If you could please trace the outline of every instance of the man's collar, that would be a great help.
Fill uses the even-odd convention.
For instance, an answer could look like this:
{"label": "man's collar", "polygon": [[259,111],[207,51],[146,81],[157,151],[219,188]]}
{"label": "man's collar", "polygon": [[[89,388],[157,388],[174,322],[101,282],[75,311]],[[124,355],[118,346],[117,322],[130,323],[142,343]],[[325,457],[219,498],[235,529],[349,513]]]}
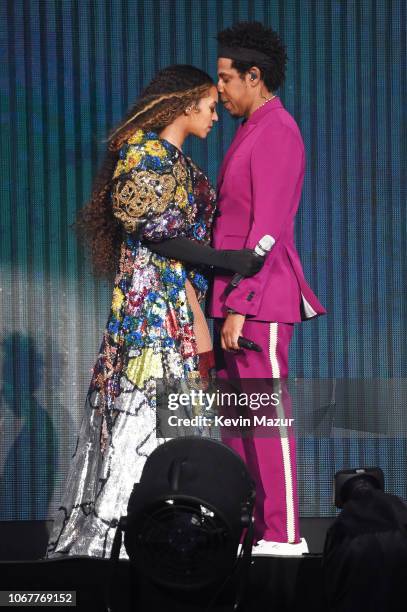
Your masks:
{"label": "man's collar", "polygon": [[258,123],[265,116],[274,109],[279,108],[283,108],[282,102],[278,96],[276,96],[268,101],[258,108],[246,119],[242,122],[242,126],[246,127],[246,126]]}

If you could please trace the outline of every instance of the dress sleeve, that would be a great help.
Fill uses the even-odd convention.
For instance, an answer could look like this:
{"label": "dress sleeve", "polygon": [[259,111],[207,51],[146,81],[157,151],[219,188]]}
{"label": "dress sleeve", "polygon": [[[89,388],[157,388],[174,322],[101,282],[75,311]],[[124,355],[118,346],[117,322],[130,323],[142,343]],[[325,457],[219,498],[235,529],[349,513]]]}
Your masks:
{"label": "dress sleeve", "polygon": [[141,240],[159,241],[186,235],[190,221],[189,217],[188,182],[188,172],[182,157],[174,147],[166,147],[161,140],[139,131],[120,151],[120,157],[112,180],[112,207],[114,216],[128,233],[136,233]]}

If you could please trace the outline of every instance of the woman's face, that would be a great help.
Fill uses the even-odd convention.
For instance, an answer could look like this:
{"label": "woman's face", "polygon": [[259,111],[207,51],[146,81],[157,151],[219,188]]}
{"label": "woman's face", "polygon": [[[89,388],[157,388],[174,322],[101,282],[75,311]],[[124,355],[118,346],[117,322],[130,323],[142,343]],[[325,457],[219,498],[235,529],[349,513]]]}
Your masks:
{"label": "woman's face", "polygon": [[191,109],[190,113],[188,116],[187,128],[189,133],[202,138],[206,138],[212,128],[214,121],[218,121],[218,116],[216,110],[216,106],[218,102],[218,93],[216,87],[212,86],[209,91],[207,96],[201,98],[197,106],[197,107]]}

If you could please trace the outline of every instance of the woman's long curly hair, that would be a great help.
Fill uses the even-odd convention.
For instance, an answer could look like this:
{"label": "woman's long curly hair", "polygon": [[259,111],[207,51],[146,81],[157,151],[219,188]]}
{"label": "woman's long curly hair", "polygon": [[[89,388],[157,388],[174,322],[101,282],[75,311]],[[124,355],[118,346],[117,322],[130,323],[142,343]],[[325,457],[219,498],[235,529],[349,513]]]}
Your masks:
{"label": "woman's long curly hair", "polygon": [[208,74],[190,65],[173,65],[161,70],[144,90],[122,121],[111,132],[108,139],[108,149],[103,163],[94,181],[90,200],[78,214],[75,226],[79,234],[90,248],[94,272],[99,275],[111,277],[117,266],[119,255],[119,247],[122,237],[122,229],[113,215],[110,194],[112,177],[118,160],[120,149],[137,129],[141,129],[158,133],[169,125],[189,107],[198,104],[200,99],[206,95],[214,82]]}

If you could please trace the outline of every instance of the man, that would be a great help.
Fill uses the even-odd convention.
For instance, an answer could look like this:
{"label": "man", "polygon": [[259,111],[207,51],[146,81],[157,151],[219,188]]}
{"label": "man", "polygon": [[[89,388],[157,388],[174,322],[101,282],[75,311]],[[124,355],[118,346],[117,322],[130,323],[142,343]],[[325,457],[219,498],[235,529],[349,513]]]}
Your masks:
{"label": "man", "polygon": [[[215,319],[223,351],[224,368],[219,374],[230,379],[258,378],[264,379],[285,379],[288,375],[288,351],[294,323],[323,314],[325,311],[305,281],[299,257],[294,244],[294,218],[300,201],[305,165],[304,146],[298,127],[275,93],[285,77],[286,56],[285,49],[276,33],[259,23],[239,23],[218,34],[218,90],[223,104],[232,116],[244,119],[224,159],[218,179],[218,214],[213,235],[213,247],[226,249],[254,248],[265,234],[272,235],[275,243],[260,272],[242,280],[236,288],[229,290],[230,276],[215,276],[208,314]],[[294,436],[282,426],[274,436],[245,438],[223,438],[246,462],[256,482],[255,534],[258,544],[253,550],[254,554],[299,555],[307,551],[306,541],[300,539],[299,530]],[[281,393],[277,416],[287,416],[289,397],[276,380],[274,387]],[[249,338],[261,347],[262,353],[238,349],[238,336]]]}

